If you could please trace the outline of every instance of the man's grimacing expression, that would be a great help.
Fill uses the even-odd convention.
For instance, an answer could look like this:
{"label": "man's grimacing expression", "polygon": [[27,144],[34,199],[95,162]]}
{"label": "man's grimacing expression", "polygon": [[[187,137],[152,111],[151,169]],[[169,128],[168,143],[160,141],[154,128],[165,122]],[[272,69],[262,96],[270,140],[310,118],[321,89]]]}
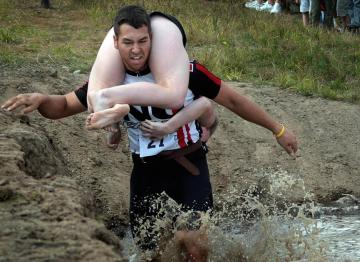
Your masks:
{"label": "man's grimacing expression", "polygon": [[148,30],[148,26],[143,26],[137,29],[128,24],[122,24],[119,28],[119,34],[117,39],[114,35],[114,42],[115,48],[119,50],[123,63],[127,69],[131,71],[136,72],[146,69],[151,48],[151,37]]}

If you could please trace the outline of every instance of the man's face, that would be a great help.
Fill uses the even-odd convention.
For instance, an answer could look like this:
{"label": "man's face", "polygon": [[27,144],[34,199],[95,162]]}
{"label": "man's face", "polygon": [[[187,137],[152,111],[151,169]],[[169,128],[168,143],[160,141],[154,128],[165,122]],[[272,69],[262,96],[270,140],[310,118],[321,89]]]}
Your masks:
{"label": "man's face", "polygon": [[122,60],[126,68],[131,71],[137,72],[143,70],[147,67],[148,59],[150,53],[151,45],[151,40],[149,32],[147,26],[143,26],[137,29],[133,27],[128,24],[122,24],[119,29],[119,34],[117,39],[114,35],[114,42],[115,48],[119,50]]}

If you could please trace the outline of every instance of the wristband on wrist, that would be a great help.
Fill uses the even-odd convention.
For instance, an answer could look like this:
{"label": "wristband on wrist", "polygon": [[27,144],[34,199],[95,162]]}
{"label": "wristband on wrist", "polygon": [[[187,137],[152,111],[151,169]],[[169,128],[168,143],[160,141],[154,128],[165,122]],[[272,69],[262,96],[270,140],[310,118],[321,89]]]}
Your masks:
{"label": "wristband on wrist", "polygon": [[276,138],[280,138],[284,135],[285,131],[285,127],[282,123],[282,127],[280,131],[278,131],[280,132],[276,134],[275,132],[274,135]]}

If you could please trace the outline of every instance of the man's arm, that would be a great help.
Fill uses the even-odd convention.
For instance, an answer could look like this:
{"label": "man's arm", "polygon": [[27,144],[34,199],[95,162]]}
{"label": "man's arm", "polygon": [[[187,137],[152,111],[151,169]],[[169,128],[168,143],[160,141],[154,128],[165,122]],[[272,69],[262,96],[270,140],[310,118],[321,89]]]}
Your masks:
{"label": "man's arm", "polygon": [[167,134],[175,132],[179,128],[192,121],[198,119],[200,125],[207,128],[211,128],[215,122],[216,116],[213,109],[211,102],[205,97],[201,97],[190,104],[184,108],[176,114],[166,122],[153,122],[149,120],[142,122],[140,127],[143,132],[143,135],[147,137],[159,139],[163,137]]}
{"label": "man's arm", "polygon": [[[221,86],[220,90],[218,94],[214,99],[214,101],[224,106],[239,116],[246,120],[259,125],[266,128],[275,134],[280,134],[282,130],[283,126],[279,123],[271,118],[261,107],[244,96],[240,94],[234,90],[227,84],[223,81],[221,81]],[[277,142],[285,149],[288,154],[293,155],[297,150],[297,143],[295,135],[287,128],[280,137],[277,137]]]}
{"label": "man's arm", "polygon": [[86,109],[80,102],[74,92],[72,92],[65,95],[49,95],[38,93],[21,94],[11,98],[6,101],[1,107],[3,109],[9,111],[13,111],[21,107],[21,114],[27,114],[37,109],[42,116],[51,119],[57,119],[69,116],[85,111]]}
{"label": "man's arm", "polygon": [[[21,108],[21,113],[25,114],[33,112],[34,110],[38,110],[40,114],[46,118],[53,119],[58,119],[66,117],[77,114],[86,110],[86,107],[82,103],[86,104],[86,100],[84,101],[79,98],[74,91],[65,95],[49,95],[38,93],[21,94],[11,98],[6,101],[1,107],[3,109],[9,111],[13,111]],[[119,129],[116,133],[108,133],[106,141],[107,146],[115,150],[117,148],[121,138],[121,133]],[[86,96],[87,89],[84,89],[85,94]]]}

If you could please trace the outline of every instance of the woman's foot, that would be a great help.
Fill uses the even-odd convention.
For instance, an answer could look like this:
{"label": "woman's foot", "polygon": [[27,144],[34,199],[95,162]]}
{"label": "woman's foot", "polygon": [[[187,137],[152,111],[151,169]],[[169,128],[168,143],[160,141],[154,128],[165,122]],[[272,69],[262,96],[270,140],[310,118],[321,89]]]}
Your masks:
{"label": "woman's foot", "polygon": [[86,120],[86,129],[91,130],[105,128],[107,131],[116,132],[117,130],[113,128],[112,124],[114,124],[120,121],[130,110],[129,105],[123,104],[117,104],[111,108],[96,112],[89,115]]}

